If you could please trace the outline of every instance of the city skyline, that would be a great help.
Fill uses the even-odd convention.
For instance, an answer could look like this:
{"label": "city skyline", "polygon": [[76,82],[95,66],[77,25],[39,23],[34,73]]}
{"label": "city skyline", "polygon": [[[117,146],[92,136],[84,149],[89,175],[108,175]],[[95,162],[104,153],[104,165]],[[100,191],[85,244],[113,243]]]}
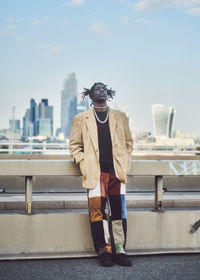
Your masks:
{"label": "city skyline", "polygon": [[53,127],[54,129],[53,122],[53,113],[54,109],[53,106],[49,105],[48,99],[44,99],[42,98],[40,103],[38,105],[33,98],[30,101],[30,106],[26,110],[23,119],[23,129],[22,138],[25,139],[28,137],[42,136],[49,137],[53,137]]}
{"label": "city skyline", "polygon": [[30,99],[40,100],[42,98],[47,98],[55,109],[54,114],[54,128],[60,128],[60,93],[62,89],[62,83],[69,73],[75,72],[78,82],[78,93],[82,91],[83,87],[90,87],[94,82],[101,81],[116,90],[116,97],[114,102],[133,119],[136,131],[153,131],[151,112],[152,104],[162,104],[176,108],[175,130],[179,130],[183,133],[200,135],[200,129],[198,122],[200,115],[198,107],[200,103],[200,84],[199,80],[200,64],[199,48],[200,42],[199,28],[200,24],[200,0],[156,0],[111,0],[93,1],[89,0],[43,1],[20,1],[3,0],[0,4],[0,58],[1,62],[0,77],[0,129],[7,128],[12,117],[12,109],[15,105],[15,118],[22,120],[23,114]]}

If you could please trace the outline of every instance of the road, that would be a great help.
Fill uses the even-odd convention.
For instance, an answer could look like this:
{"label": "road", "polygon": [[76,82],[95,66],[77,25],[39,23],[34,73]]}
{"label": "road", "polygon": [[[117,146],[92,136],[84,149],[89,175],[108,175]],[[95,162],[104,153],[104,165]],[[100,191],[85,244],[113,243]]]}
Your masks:
{"label": "road", "polygon": [[77,280],[120,280],[124,279],[133,280],[200,280],[200,254],[171,254],[169,255],[157,255],[135,256],[130,257],[132,263],[132,267],[121,267],[115,264],[111,267],[106,268],[99,266],[98,260],[97,258],[55,259],[30,260],[10,261],[0,261],[0,280]]}

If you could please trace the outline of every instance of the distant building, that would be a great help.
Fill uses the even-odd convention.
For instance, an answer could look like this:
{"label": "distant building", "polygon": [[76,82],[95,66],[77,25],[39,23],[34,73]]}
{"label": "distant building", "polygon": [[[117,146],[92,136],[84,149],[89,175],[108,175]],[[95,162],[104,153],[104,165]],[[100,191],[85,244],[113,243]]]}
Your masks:
{"label": "distant building", "polygon": [[57,128],[56,131],[56,135],[55,133],[56,137],[58,137],[61,132],[62,134],[61,129],[62,128]]}
{"label": "distant building", "polygon": [[51,119],[39,119],[40,120],[37,120],[36,125],[37,131],[37,135],[35,136],[44,136],[49,137],[53,136],[52,130]]}
{"label": "distant building", "polygon": [[16,120],[18,119],[14,120],[9,120],[9,128],[8,132],[9,130],[8,138],[11,140],[17,140],[21,139],[21,133],[20,120]]}
{"label": "distant building", "polygon": [[13,132],[14,133],[20,133],[20,120],[9,120],[9,130]]}
{"label": "distant building", "polygon": [[84,98],[86,99],[81,99],[78,105],[77,106],[77,114],[85,111],[89,109],[89,105],[88,98]]}
{"label": "distant building", "polygon": [[153,125],[154,136],[157,137],[172,138],[173,136],[173,130],[175,114],[176,112],[174,108],[172,107],[167,107],[161,104],[156,104],[152,105]]}
{"label": "distant building", "polygon": [[0,132],[0,141],[4,141],[9,139],[10,135],[10,129],[1,129]]}
{"label": "distant building", "polygon": [[51,137],[53,136],[53,106],[49,106],[48,103],[48,99],[43,99],[42,99],[40,104],[39,102],[39,117],[36,121],[36,133],[37,137],[38,135],[42,136]]}
{"label": "distant building", "polygon": [[70,136],[72,125],[72,121],[73,117],[77,114],[77,92],[78,94],[77,85],[77,80],[75,76],[75,73],[70,73],[66,79],[64,80],[63,89],[61,92],[61,132],[63,132],[66,138],[69,138]]}
{"label": "distant building", "polygon": [[40,103],[37,105],[34,99],[30,99],[30,108],[27,109],[23,118],[23,137],[25,138],[29,137],[38,136],[52,137],[53,135],[53,106],[49,106],[48,103],[48,99],[42,99]]}
{"label": "distant building", "polygon": [[31,122],[30,121],[30,109],[27,109],[23,118],[23,132],[22,134],[24,138],[28,137],[30,133],[30,131],[29,127]]}

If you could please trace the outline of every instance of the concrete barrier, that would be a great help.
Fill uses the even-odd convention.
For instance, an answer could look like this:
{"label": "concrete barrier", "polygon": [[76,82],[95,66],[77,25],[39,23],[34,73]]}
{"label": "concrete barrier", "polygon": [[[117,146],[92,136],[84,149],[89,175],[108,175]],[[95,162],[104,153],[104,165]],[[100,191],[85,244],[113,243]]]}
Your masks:
{"label": "concrete barrier", "polygon": [[[93,246],[90,231],[90,227],[87,213],[72,213],[60,212],[58,213],[42,213],[34,215],[8,214],[0,215],[0,222],[1,226],[0,235],[0,259],[46,258],[92,256],[96,255]],[[191,228],[200,218],[200,210],[194,211],[168,211],[161,213],[146,211],[132,211],[128,213],[127,252],[130,254],[150,254],[181,252],[200,252],[200,230],[197,229],[194,233],[191,233]]]}
{"label": "concrete barrier", "polygon": [[[80,176],[80,170],[71,160],[50,160],[24,159],[20,160],[10,159],[0,160],[0,176],[16,177],[21,176],[25,177],[25,205],[26,213],[12,213],[2,212],[0,215],[0,259],[37,258],[90,256],[95,255],[92,243],[88,218],[88,213],[72,212],[66,210],[53,213],[49,211],[41,213],[37,212],[32,212],[32,198],[33,180],[34,176]],[[188,210],[164,211],[163,206],[163,176],[200,176],[200,160],[165,160],[161,161],[155,160],[142,161],[136,160],[132,164],[129,176],[153,176],[155,180],[154,212],[144,210],[142,211],[132,211],[128,212],[128,230],[127,249],[130,254],[185,252],[200,252],[200,230],[198,229],[200,225],[200,210]]]}

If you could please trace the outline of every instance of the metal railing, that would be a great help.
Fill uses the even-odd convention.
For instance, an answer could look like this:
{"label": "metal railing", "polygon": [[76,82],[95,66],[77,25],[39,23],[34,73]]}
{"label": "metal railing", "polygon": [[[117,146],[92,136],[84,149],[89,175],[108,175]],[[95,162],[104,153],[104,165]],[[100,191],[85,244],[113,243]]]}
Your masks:
{"label": "metal railing", "polygon": [[[69,154],[68,143],[52,143],[44,142],[40,143],[34,142],[1,142],[0,145],[0,154],[4,153],[7,154],[66,154],[64,155]],[[200,146],[198,145],[183,145],[179,146],[161,145],[144,145],[136,143],[135,142],[134,147],[133,155],[146,154],[161,154],[184,155],[196,155],[200,154],[200,152],[196,149]]]}
{"label": "metal railing", "polygon": [[[58,160],[40,159],[42,160],[34,159],[20,159],[4,159],[0,161],[0,176],[21,176],[25,177],[25,207],[26,213],[31,214],[32,212],[32,200],[33,178],[35,176],[39,177],[40,176],[81,176],[81,174],[78,166],[68,159],[64,160],[62,159]],[[155,179],[154,210],[157,211],[163,212],[163,176],[200,176],[200,159],[197,160],[133,160],[131,166],[128,176],[154,176]]]}
{"label": "metal railing", "polygon": [[12,142],[14,143],[8,142],[2,142],[4,143],[0,143],[0,153],[17,154],[69,154],[68,145],[67,143],[48,143],[44,142],[40,143],[36,143],[32,142],[33,143],[19,142]]}

